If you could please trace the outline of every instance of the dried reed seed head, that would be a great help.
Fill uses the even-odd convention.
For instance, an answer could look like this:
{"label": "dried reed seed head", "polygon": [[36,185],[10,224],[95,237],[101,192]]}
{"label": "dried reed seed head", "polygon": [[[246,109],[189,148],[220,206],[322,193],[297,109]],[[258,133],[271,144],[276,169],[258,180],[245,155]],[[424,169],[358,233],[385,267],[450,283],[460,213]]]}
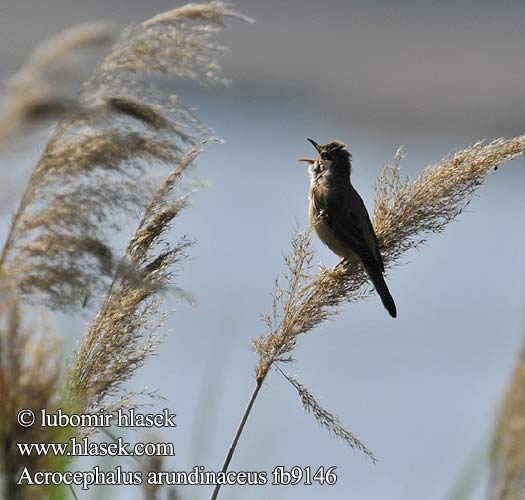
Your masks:
{"label": "dried reed seed head", "polygon": [[33,127],[35,123],[56,117],[63,112],[76,107],[76,95],[82,79],[86,77],[86,56],[92,52],[107,48],[114,41],[119,30],[116,25],[106,22],[93,22],[79,24],[67,29],[36,47],[25,66],[6,81],[7,95],[4,105],[3,117],[0,118],[0,141],[18,136],[22,131]]}
{"label": "dried reed seed head", "polygon": [[[151,192],[147,173],[151,164],[175,164],[183,158],[184,151],[206,137],[207,131],[184,105],[160,92],[146,76],[153,71],[188,76],[202,83],[217,83],[220,79],[215,57],[224,51],[214,43],[211,36],[223,23],[226,18],[244,18],[219,2],[208,4],[197,4],[173,10],[126,30],[109,54],[100,62],[93,76],[83,87],[76,107],[67,114],[55,128],[33,174],[15,217],[0,260],[1,272],[19,286],[20,291],[28,300],[45,303],[59,309],[72,309],[93,302],[100,293],[119,260],[114,257],[113,235],[137,208],[143,208]],[[169,219],[178,210],[167,210],[163,216]],[[174,182],[180,175],[174,172]],[[158,224],[162,215],[156,214]]]}
{"label": "dried reed seed head", "polygon": [[[31,300],[40,291],[52,305],[68,310],[81,299],[86,302],[96,291],[103,271],[118,271],[101,307],[89,328],[68,370],[59,396],[49,390],[49,398],[56,397],[65,411],[76,413],[96,410],[103,407],[109,412],[136,404],[133,393],[126,392],[123,386],[148,355],[154,353],[159,341],[157,333],[165,315],[160,311],[163,295],[173,276],[173,265],[182,260],[189,243],[185,238],[170,246],[162,240],[172,221],[187,204],[187,193],[180,194],[180,178],[202,149],[205,141],[200,142],[185,155],[184,150],[202,137],[205,130],[194,116],[175,99],[164,106],[164,97],[138,76],[99,73],[83,89],[79,103],[55,128],[20,204],[0,259],[0,294],[19,293]],[[153,197],[135,234],[128,246],[124,260],[117,260],[103,235],[120,227],[119,221],[112,218],[115,208],[125,213],[145,202],[144,161],[176,164]],[[161,26],[152,31],[140,34],[140,28],[133,31],[147,44],[163,37]],[[54,388],[56,376],[45,379],[41,363],[37,363],[41,384]],[[148,67],[148,60],[136,61],[148,72],[157,68]],[[0,391],[10,385],[4,375],[0,381]],[[194,42],[207,29],[195,29]],[[29,440],[57,441],[53,438],[40,436]],[[196,54],[194,60],[186,65],[202,64]],[[165,61],[167,71],[174,61]],[[38,405],[43,408],[46,402],[39,399]],[[9,459],[15,468],[19,462]],[[16,477],[14,468],[8,476]],[[65,464],[56,464],[55,471]],[[68,436],[57,436],[62,441]]]}
{"label": "dried reed seed head", "polygon": [[[189,151],[162,183],[153,197],[136,231],[128,245],[124,262],[131,264],[142,274],[140,280],[130,279],[130,274],[121,267],[101,307],[87,331],[68,371],[63,399],[70,407],[83,411],[96,411],[101,407],[115,409],[130,403],[122,386],[142,364],[147,356],[155,352],[159,341],[157,331],[164,318],[161,309],[164,291],[171,282],[173,266],[184,259],[186,250],[191,243],[184,238],[172,246],[162,240],[173,220],[187,204],[187,195],[180,197],[175,191],[175,184],[201,151],[207,141],[203,141]],[[153,288],[152,283],[160,285]]]}
{"label": "dried reed seed head", "polygon": [[427,241],[431,234],[442,232],[448,222],[460,215],[470,201],[475,190],[484,182],[486,174],[497,165],[522,155],[525,149],[525,135],[511,139],[498,139],[489,143],[479,142],[451,156],[447,157],[437,164],[428,166],[417,179],[400,182],[398,168],[400,156],[392,164],[387,165],[380,177],[381,187],[377,193],[374,226],[387,261],[396,261],[405,251],[418,246]]}
{"label": "dried reed seed head", "polygon": [[[18,424],[17,416],[20,409],[31,409],[36,413],[42,409],[51,410],[56,403],[61,365],[60,357],[61,347],[58,337],[48,318],[43,311],[33,312],[24,309],[14,294],[7,292],[2,294],[0,305],[0,399],[2,403],[0,411],[0,446],[4,454],[3,483],[4,493],[12,498],[14,493],[21,494],[20,486],[12,486],[18,490],[12,494],[10,488],[18,479],[22,467],[27,467],[32,471],[41,470],[47,462],[47,458],[36,454],[21,456],[15,444],[29,442],[38,443],[51,441],[49,428],[39,426],[23,427]],[[38,488],[33,488],[31,493],[37,498],[43,491]]]}
{"label": "dried reed seed head", "polygon": [[[232,9],[222,2],[212,2],[205,4],[191,4],[165,12],[128,29],[120,43],[114,49],[99,65],[99,74],[111,73],[116,70],[124,72],[154,72],[169,73],[208,85],[228,82],[220,73],[219,59],[223,54],[226,48],[211,42],[213,34],[222,29],[227,19],[238,19],[249,22],[253,20]],[[170,63],[177,60],[177,64]]]}
{"label": "dried reed seed head", "polygon": [[119,30],[118,26],[113,23],[102,21],[97,22],[89,22],[78,24],[66,29],[54,37],[37,46],[31,55],[26,67],[11,77],[8,81],[8,85],[16,87],[26,80],[24,75],[30,73],[34,73],[38,74],[49,70],[52,64],[56,63],[63,64],[66,58],[70,58],[75,59],[74,52],[81,49],[89,49],[99,45],[105,46],[113,41],[116,34]]}
{"label": "dried reed seed head", "polygon": [[372,460],[374,464],[378,461],[372,452],[353,434],[342,426],[338,417],[322,407],[317,400],[306,387],[293,377],[287,374],[278,367],[278,370],[285,378],[297,391],[301,399],[304,410],[308,413],[312,414],[318,423],[323,427],[332,435],[342,440],[351,448],[359,451]]}

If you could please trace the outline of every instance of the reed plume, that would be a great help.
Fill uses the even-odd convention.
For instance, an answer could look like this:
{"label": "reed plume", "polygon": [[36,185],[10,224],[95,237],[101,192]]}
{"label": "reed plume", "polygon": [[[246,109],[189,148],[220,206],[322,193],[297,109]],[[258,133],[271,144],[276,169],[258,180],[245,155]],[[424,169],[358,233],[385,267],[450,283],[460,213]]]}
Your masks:
{"label": "reed plume", "polygon": [[328,431],[332,435],[346,442],[350,448],[359,450],[363,453],[375,463],[376,459],[372,452],[355,436],[341,425],[339,418],[322,407],[309,389],[302,384],[296,379],[283,371],[278,365],[277,369],[284,377],[296,390],[301,400],[304,410],[308,413],[312,414],[318,423]]}
{"label": "reed plume", "polygon": [[147,356],[154,353],[159,342],[158,332],[165,315],[159,314],[165,291],[172,282],[174,266],[184,258],[186,250],[191,243],[185,237],[175,244],[170,244],[163,239],[173,220],[188,203],[188,194],[177,194],[176,185],[186,170],[202,150],[204,142],[189,151],[162,183],[145,212],[144,216],[127,247],[124,261],[132,264],[144,279],[133,279],[127,270],[118,272],[100,308],[86,333],[67,373],[63,399],[72,413],[98,412],[102,408],[108,412],[132,405],[130,397],[123,389],[123,385],[143,363]]}
{"label": "reed plume", "polygon": [[[292,251],[284,258],[287,269],[282,283],[277,279],[271,313],[263,316],[268,332],[253,340],[253,349],[260,356],[255,371],[256,383],[221,469],[227,471],[247,420],[264,382],[272,367],[276,366],[297,391],[307,411],[311,412],[321,426],[327,428],[353,448],[359,449],[372,459],[372,453],[349,431],[336,432],[330,423],[339,425],[337,417],[319,406],[300,382],[284,374],[279,365],[293,361],[292,354],[299,337],[337,314],[344,303],[362,300],[370,296],[374,289],[369,283],[367,274],[360,264],[348,264],[342,261],[337,266],[314,273],[310,233],[295,230],[292,239]],[[431,235],[443,231],[447,223],[457,218],[466,208],[475,192],[484,182],[489,171],[505,162],[521,156],[525,151],[525,135],[510,139],[498,139],[489,143],[479,142],[426,168],[416,179],[401,181],[399,167],[403,150],[398,150],[392,162],[385,166],[377,181],[374,226],[387,270],[399,264],[404,253],[427,242]],[[217,485],[210,499],[217,499],[221,486]]]}
{"label": "reed plume", "polygon": [[[17,423],[17,415],[20,409],[31,409],[36,415],[42,409],[51,409],[55,405],[61,370],[60,353],[61,343],[49,320],[43,311],[33,315],[20,304],[15,294],[2,293],[0,304],[0,401],[2,402],[0,412],[0,469],[2,473],[0,481],[0,495],[4,498],[15,499],[20,498],[20,489],[16,485],[16,480],[23,465],[38,471],[44,464],[47,457],[33,455],[22,457],[16,447],[16,443],[42,443],[49,442],[49,429],[38,426],[22,427]],[[42,488],[34,487],[26,498],[41,498]]]}
{"label": "reed plume", "polygon": [[120,262],[112,241],[128,215],[144,209],[154,189],[146,174],[146,165],[170,165],[178,163],[186,150],[208,135],[208,131],[189,110],[173,96],[166,96],[149,77],[154,73],[185,77],[202,84],[223,83],[217,58],[226,50],[212,41],[212,35],[222,28],[227,18],[246,18],[218,2],[207,4],[193,4],[161,14],[126,30],[80,91],[75,108],[67,113],[54,129],[27,186],[13,219],[0,259],[0,280],[17,291],[28,302],[45,304],[56,309],[71,310],[91,304],[109,282]]}
{"label": "reed plume", "polygon": [[[0,259],[0,297],[12,297],[12,303],[5,300],[0,311],[0,388],[2,400],[9,403],[1,416],[2,476],[11,498],[31,498],[36,489],[16,486],[21,458],[13,444],[17,442],[68,442],[71,436],[89,433],[95,430],[66,428],[55,434],[22,435],[9,424],[20,407],[62,409],[69,413],[86,413],[103,408],[109,412],[135,404],[134,395],[126,391],[123,386],[159,344],[159,330],[166,313],[162,306],[165,293],[169,290],[181,293],[173,284],[173,274],[191,242],[184,236],[174,245],[165,241],[166,233],[174,219],[188,203],[188,193],[182,177],[209,139],[209,131],[176,97],[166,95],[149,77],[160,73],[187,78],[200,84],[224,83],[217,59],[226,50],[212,40],[228,18],[248,19],[218,2],[207,4],[193,4],[161,14],[126,30],[83,87],[73,105],[55,127],[30,179],[11,224]],[[66,371],[63,383],[57,384],[58,374],[62,373],[57,347],[48,339],[42,339],[38,356],[22,366],[12,352],[30,354],[29,344],[15,344],[19,329],[18,311],[27,305],[42,304],[63,311],[71,311],[95,302],[104,290],[105,295]],[[123,253],[112,242],[130,213],[140,211],[144,214]],[[66,457],[46,457],[44,462],[26,463],[30,470],[63,470],[71,458]],[[149,165],[163,165],[171,170],[156,187],[153,169]],[[39,397],[27,402],[10,390],[17,389],[30,396],[32,388],[39,391]],[[22,369],[34,379],[29,381],[19,375]]]}
{"label": "reed plume", "polygon": [[518,500],[522,498],[525,492],[525,449],[523,445],[525,441],[525,350],[522,349],[512,380],[503,403],[494,438],[491,457],[491,469],[489,489],[489,500]]}
{"label": "reed plume", "polygon": [[61,113],[76,106],[76,98],[81,82],[90,75],[86,71],[86,64],[92,54],[108,48],[114,41],[119,30],[115,24],[106,22],[91,22],[76,25],[65,30],[37,46],[29,58],[28,63],[6,81],[6,95],[3,112],[0,118],[0,141],[21,137],[22,132],[25,134],[35,128],[36,124],[44,124],[50,120],[58,118]]}

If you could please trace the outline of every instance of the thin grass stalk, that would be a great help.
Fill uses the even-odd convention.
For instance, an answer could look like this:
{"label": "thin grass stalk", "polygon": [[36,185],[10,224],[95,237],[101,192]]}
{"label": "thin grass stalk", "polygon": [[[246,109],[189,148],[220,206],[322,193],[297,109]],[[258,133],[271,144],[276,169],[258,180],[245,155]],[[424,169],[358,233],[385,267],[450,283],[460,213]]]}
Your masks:
{"label": "thin grass stalk", "polygon": [[[240,421],[236,431],[234,435],[233,440],[224,461],[221,472],[226,473],[228,470],[241,436],[249,417],[260,390],[264,382],[264,378],[256,380],[256,384],[246,407]],[[209,500],[216,500],[219,494],[222,485],[219,482],[215,487]]]}

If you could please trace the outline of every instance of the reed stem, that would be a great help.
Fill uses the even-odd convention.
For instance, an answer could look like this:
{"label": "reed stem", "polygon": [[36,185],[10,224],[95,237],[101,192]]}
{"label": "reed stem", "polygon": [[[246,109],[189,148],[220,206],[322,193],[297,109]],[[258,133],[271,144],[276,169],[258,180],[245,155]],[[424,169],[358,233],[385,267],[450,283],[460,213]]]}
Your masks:
{"label": "reed stem", "polygon": [[[225,473],[227,472],[237,446],[239,440],[257,397],[266,377],[266,373],[264,376],[256,380],[256,385],[240,421],[236,432],[223,464],[221,472]],[[222,484],[217,484],[214,489],[210,500],[216,500],[219,494]]]}

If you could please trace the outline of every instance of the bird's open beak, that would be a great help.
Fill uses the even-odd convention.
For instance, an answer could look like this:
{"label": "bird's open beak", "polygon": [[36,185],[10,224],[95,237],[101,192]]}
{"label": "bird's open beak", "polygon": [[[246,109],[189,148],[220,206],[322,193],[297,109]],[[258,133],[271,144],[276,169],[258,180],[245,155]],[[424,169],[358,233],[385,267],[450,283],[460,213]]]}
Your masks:
{"label": "bird's open beak", "polygon": [[[316,148],[316,149],[320,154],[320,145],[313,140],[309,138],[306,139]],[[303,162],[307,162],[308,164],[312,164],[316,162],[318,160],[305,158],[306,159],[300,159],[297,161]]]}
{"label": "bird's open beak", "polygon": [[318,143],[317,143],[313,140],[309,138],[307,138],[307,142],[308,140],[315,148],[319,153],[321,152],[320,149],[320,147]]}

